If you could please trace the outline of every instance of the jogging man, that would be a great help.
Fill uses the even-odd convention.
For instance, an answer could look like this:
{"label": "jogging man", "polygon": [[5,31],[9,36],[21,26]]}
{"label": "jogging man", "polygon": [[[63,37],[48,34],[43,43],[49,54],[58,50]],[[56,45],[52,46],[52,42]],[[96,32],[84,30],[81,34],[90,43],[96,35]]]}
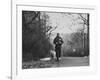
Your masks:
{"label": "jogging man", "polygon": [[55,49],[57,61],[59,61],[59,57],[61,57],[61,47],[63,43],[63,39],[61,38],[59,33],[57,33],[57,35],[54,39],[53,43],[55,44]]}

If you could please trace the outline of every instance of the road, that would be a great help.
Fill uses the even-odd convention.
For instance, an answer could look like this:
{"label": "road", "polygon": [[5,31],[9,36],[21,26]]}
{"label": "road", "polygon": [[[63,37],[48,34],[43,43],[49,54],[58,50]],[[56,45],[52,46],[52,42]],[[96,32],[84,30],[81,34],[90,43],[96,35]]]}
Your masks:
{"label": "road", "polygon": [[60,61],[58,62],[55,60],[50,60],[50,58],[45,58],[38,61],[24,62],[23,63],[22,67],[24,68],[22,69],[26,69],[37,68],[43,68],[56,67],[67,67],[80,66],[88,66],[89,64],[89,57],[61,57]]}

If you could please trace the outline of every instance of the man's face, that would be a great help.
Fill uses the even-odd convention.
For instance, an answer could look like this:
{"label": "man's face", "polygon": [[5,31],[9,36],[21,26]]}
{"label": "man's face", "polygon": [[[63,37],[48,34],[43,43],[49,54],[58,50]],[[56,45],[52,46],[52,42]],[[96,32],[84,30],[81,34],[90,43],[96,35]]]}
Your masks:
{"label": "man's face", "polygon": [[58,32],[57,34],[58,38],[60,35]]}

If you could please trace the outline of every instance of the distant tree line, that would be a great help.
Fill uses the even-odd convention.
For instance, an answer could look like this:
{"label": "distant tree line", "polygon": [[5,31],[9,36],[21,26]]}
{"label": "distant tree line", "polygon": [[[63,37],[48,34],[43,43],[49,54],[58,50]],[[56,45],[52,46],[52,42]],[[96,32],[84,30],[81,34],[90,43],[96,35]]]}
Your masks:
{"label": "distant tree line", "polygon": [[[75,56],[79,57],[84,56],[88,56],[89,55],[89,51],[88,48],[89,50],[88,46],[89,46],[87,35],[88,37],[87,33],[84,33],[85,34],[83,35],[84,34],[79,32],[75,32],[77,33],[72,33],[71,36],[71,40],[67,42],[66,46],[67,45],[70,45],[70,48],[66,51],[65,52],[64,56]],[[83,37],[83,36],[84,36],[84,40]],[[83,54],[83,52],[84,52],[84,53]]]}

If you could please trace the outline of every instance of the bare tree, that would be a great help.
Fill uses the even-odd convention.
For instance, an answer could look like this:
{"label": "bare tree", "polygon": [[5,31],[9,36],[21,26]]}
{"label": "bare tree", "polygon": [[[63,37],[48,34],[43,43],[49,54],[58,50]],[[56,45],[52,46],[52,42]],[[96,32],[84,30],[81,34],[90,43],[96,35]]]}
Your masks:
{"label": "bare tree", "polygon": [[[86,17],[83,16],[81,13],[78,14],[79,17],[83,22],[82,24],[83,24],[82,34],[83,33],[83,49],[85,49],[85,36],[84,35],[85,26],[88,26],[86,27],[87,28],[87,39],[88,41],[87,42],[89,43],[89,14],[87,14],[87,13],[85,14],[86,15]],[[89,50],[89,44],[88,44],[88,47],[87,46],[88,50]],[[84,51],[82,53],[84,55]],[[88,52],[89,52],[89,51]]]}
{"label": "bare tree", "polygon": [[[82,36],[77,35],[80,33],[75,34],[74,37],[73,37],[74,39],[73,39],[74,41],[70,41],[68,42],[70,45],[74,45],[75,40],[77,40],[78,38],[83,41],[82,42],[83,43],[82,46],[83,46],[83,49],[81,53],[83,56],[85,53],[84,53],[84,50],[85,50],[85,32],[84,31],[87,30],[87,43],[89,43],[89,14],[88,13],[77,13],[77,14],[75,13],[72,14],[72,13],[68,13],[68,14],[63,13],[63,16],[70,16],[72,18],[72,25],[75,25],[75,22],[76,22],[76,24],[80,24],[83,25],[83,28],[78,29],[78,32],[80,32],[82,34]],[[89,44],[87,46],[88,49],[87,49],[89,53]],[[78,16],[75,19],[74,16]],[[70,30],[72,29],[69,27]],[[75,38],[76,38],[76,39]]]}

